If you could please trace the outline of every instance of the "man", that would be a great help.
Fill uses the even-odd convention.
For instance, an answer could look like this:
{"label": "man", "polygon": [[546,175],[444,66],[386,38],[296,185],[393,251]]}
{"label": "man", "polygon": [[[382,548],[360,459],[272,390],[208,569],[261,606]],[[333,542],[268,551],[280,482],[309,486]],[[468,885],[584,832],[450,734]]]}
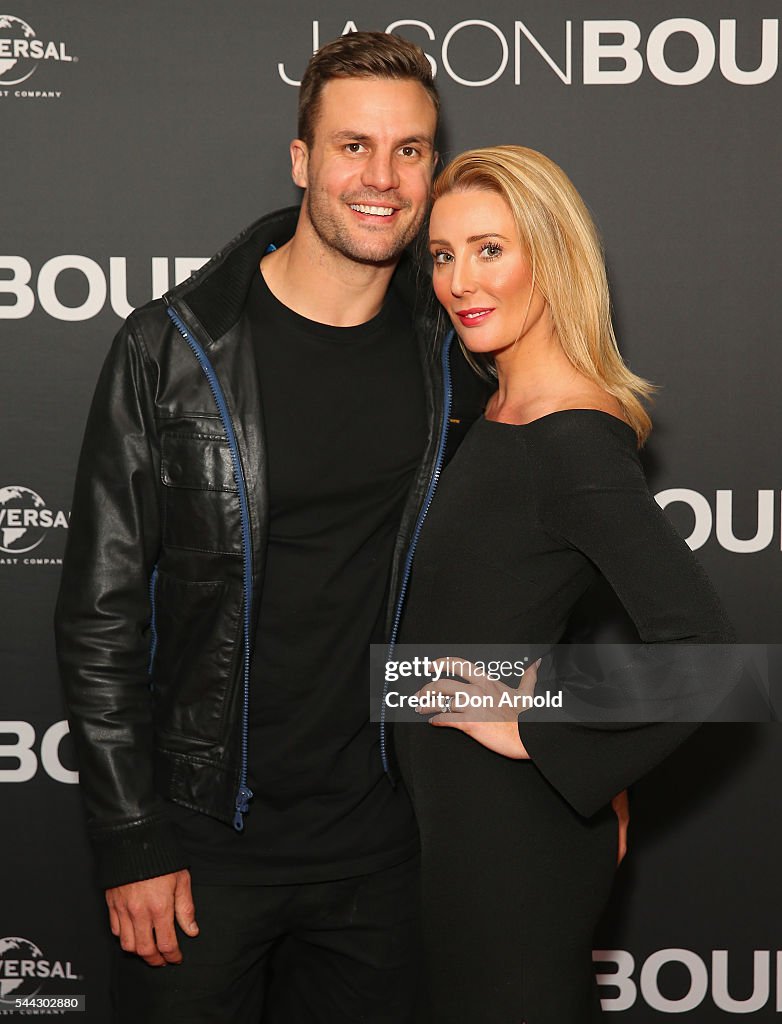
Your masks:
{"label": "man", "polygon": [[[100,883],[105,888],[112,932],[121,940],[113,992],[117,1020],[248,1021],[405,1021],[413,990],[417,836],[406,793],[389,785],[380,761],[378,728],[368,721],[367,647],[384,638],[387,598],[394,596],[407,538],[431,474],[442,416],[434,324],[404,252],[423,223],[434,165],[438,99],[427,60],[420,49],[394,36],[359,32],[322,48],[309,63],[300,92],[298,137],[291,145],[293,181],[305,190],[302,206],[263,217],[171,294],[133,313],[118,334],[100,377],[85,434],[56,619],[58,651]],[[477,391],[463,423],[481,409]]]}

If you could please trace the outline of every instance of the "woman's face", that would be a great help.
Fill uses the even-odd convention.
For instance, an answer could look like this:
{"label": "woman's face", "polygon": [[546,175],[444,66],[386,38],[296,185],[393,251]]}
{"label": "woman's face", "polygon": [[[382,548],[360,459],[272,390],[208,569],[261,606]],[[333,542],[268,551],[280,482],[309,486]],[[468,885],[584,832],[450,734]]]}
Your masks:
{"label": "woman's face", "polygon": [[498,193],[480,190],[447,193],[435,202],[430,219],[430,249],[433,259],[433,286],[438,299],[447,312],[459,336],[470,351],[478,353],[493,353],[513,344],[537,325],[547,306],[537,289],[532,293],[531,267],[517,232],[511,209]]}

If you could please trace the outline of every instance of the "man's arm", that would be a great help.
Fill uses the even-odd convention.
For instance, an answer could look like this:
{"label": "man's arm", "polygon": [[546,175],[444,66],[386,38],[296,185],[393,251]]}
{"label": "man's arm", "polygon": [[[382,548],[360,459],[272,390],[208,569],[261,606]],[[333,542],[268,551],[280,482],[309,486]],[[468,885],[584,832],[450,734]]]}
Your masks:
{"label": "man's arm", "polygon": [[56,646],[71,730],[75,742],[89,835],[96,856],[98,880],[104,888],[174,872],[184,867],[184,859],[154,787],[152,709],[149,675],[150,580],[160,544],[159,453],[154,413],[156,370],[146,351],[135,316],[130,318],[117,335],[101,372],[90,411],[77,472],[69,534],[55,619]]}

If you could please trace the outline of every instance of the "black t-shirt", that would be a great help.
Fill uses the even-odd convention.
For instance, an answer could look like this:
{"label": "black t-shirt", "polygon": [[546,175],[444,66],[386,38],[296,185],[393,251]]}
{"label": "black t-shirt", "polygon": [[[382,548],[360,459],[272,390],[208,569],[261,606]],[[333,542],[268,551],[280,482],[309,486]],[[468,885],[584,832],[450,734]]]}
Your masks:
{"label": "black t-shirt", "polygon": [[254,794],[242,833],[204,815],[174,805],[171,809],[196,879],[212,883],[278,884],[321,881],[379,870],[414,855],[418,840],[411,806],[403,787],[392,788],[381,769],[378,725],[369,721],[368,644],[381,641],[390,563],[402,509],[426,440],[426,402],[420,362],[409,313],[391,291],[380,313],[364,325],[340,328],[309,321],[277,301],[259,273],[251,288],[246,312],[251,326],[260,383],[268,456],[270,528],[251,669],[249,728],[249,784]]}

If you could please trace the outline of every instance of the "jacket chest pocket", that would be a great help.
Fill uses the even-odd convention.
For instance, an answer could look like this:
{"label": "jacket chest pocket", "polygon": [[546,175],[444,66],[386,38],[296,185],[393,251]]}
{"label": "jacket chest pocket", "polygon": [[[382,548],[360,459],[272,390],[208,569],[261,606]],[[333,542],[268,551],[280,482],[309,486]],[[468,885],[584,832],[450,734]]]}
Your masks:
{"label": "jacket chest pocket", "polygon": [[163,487],[163,543],[169,547],[217,553],[239,554],[242,550],[240,501],[228,442],[221,437],[208,434],[166,432],[162,438],[161,461],[161,480]]}

